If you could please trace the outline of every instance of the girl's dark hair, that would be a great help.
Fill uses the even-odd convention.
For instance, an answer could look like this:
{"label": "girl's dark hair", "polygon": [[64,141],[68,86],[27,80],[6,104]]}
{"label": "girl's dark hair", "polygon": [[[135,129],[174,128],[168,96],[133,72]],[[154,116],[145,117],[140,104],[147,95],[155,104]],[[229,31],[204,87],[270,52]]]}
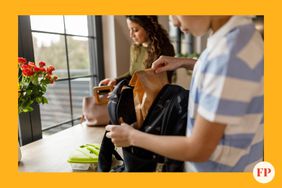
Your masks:
{"label": "girl's dark hair", "polygon": [[126,16],[126,18],[133,22],[138,24],[144,28],[148,35],[150,43],[147,49],[148,55],[148,57],[144,63],[146,68],[150,68],[153,62],[154,61],[161,55],[173,56],[175,55],[173,46],[170,42],[167,31],[159,24],[157,16]]}

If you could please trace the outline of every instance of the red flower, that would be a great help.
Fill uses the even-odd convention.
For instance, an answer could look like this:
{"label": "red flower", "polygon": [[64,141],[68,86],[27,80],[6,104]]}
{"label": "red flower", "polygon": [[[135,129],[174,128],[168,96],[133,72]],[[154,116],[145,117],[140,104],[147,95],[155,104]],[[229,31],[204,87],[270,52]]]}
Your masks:
{"label": "red flower", "polygon": [[35,63],[33,62],[28,62],[28,65],[31,67],[35,67]]}
{"label": "red flower", "polygon": [[22,64],[21,67],[22,70],[26,69],[30,69],[30,67],[26,64]]}
{"label": "red flower", "polygon": [[52,75],[52,73],[55,69],[56,68],[52,65],[51,64],[48,68],[47,66],[47,73],[51,75]]}
{"label": "red flower", "polygon": [[50,75],[51,74],[47,74],[46,77],[47,80],[51,81],[52,79]]}
{"label": "red flower", "polygon": [[34,71],[36,72],[40,72],[41,70],[39,67],[35,66],[34,67]]}
{"label": "red flower", "polygon": [[30,69],[23,69],[22,72],[23,75],[26,76],[31,76],[35,73]]}
{"label": "red flower", "polygon": [[22,64],[21,67],[22,72],[23,76],[32,76],[34,73],[33,67],[35,67],[35,63],[31,62],[27,63],[29,64]]}
{"label": "red flower", "polygon": [[45,62],[41,61],[40,63],[39,61],[39,66],[42,67],[43,67],[47,64]]}
{"label": "red flower", "polygon": [[24,64],[28,61],[26,59],[22,57],[18,57],[18,63],[20,64]]}
{"label": "red flower", "polygon": [[43,67],[41,67],[39,68],[41,72],[46,72],[46,69]]}
{"label": "red flower", "polygon": [[53,78],[53,80],[57,80],[58,78],[59,77],[55,75]]}

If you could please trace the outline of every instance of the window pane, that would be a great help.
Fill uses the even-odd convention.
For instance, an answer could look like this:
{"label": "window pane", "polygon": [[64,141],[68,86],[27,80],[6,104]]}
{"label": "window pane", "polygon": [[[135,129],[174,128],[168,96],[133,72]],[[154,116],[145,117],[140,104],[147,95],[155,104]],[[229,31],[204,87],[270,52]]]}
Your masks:
{"label": "window pane", "polygon": [[65,16],[66,32],[68,34],[72,34],[79,35],[88,36],[87,16]]}
{"label": "window pane", "polygon": [[52,34],[48,34],[33,32],[32,35],[33,39],[33,43],[35,60],[37,62],[41,61],[45,61],[47,65],[54,65],[56,69],[54,72],[54,74],[58,75],[59,79],[62,78],[66,78],[68,77],[67,72],[66,53],[64,37],[60,35]]}
{"label": "window pane", "polygon": [[71,81],[72,95],[72,101],[74,118],[76,118],[81,117],[82,113],[82,103],[83,97],[90,96],[91,90],[90,92],[91,84],[91,78],[78,78],[80,79],[75,79]]}
{"label": "window pane", "polygon": [[31,24],[31,29],[34,30],[44,31],[51,32],[64,33],[64,27],[63,20],[63,16],[30,16]]}
{"label": "window pane", "polygon": [[82,37],[67,37],[68,45],[69,60],[70,72],[71,76],[78,76],[89,75],[90,73],[89,49],[88,42],[88,38]]}
{"label": "window pane", "polygon": [[40,110],[42,125],[42,129],[59,124],[63,122],[71,120],[70,104],[69,91],[68,81],[58,81],[53,85],[49,85],[47,89],[46,95],[45,95],[48,100],[48,104],[44,104],[44,105],[40,104]]}

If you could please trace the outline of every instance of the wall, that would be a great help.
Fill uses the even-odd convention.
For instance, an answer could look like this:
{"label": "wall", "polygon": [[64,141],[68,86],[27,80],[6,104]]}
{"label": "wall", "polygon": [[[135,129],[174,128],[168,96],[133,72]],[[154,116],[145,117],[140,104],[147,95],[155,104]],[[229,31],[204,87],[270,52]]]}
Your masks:
{"label": "wall", "polygon": [[117,75],[120,75],[129,71],[130,61],[130,47],[131,41],[129,35],[129,31],[127,25],[125,16],[116,16],[114,17],[115,23],[115,27],[116,45],[116,49],[117,69]]}
{"label": "wall", "polygon": [[103,32],[104,59],[104,63],[105,75],[106,78],[114,78],[128,71],[129,69],[129,55],[130,39],[128,35],[128,29],[126,23],[125,17],[123,16],[102,16]]}
{"label": "wall", "polygon": [[112,16],[102,16],[102,21],[103,39],[104,63],[105,77],[109,77],[111,78],[116,76],[116,68],[117,70],[116,63],[116,59],[115,42],[115,36],[114,17]]}

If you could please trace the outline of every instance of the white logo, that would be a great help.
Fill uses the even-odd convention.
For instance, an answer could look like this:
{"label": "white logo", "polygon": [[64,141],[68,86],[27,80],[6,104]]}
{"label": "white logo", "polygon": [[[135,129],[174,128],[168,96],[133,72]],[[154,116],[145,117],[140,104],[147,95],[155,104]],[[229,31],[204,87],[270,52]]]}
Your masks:
{"label": "white logo", "polygon": [[271,182],[275,175],[275,170],[271,163],[267,162],[263,161],[265,162],[260,162],[256,164],[253,170],[253,175],[256,180],[257,181],[261,183],[266,183]]}

